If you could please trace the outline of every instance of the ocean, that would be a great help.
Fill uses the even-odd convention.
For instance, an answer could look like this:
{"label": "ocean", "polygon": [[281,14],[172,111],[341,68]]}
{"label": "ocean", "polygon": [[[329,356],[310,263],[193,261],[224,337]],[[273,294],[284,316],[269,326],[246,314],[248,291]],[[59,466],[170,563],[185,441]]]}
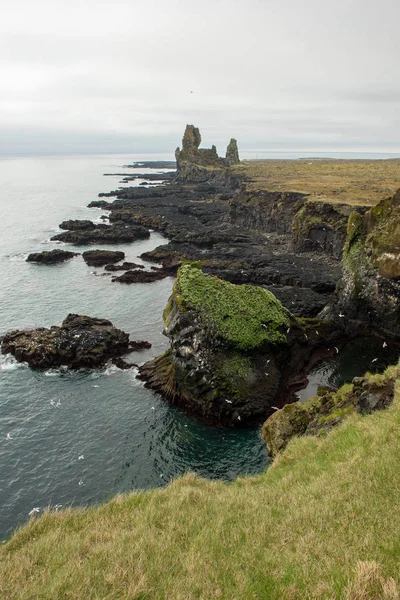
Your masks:
{"label": "ocean", "polygon": [[[164,486],[172,479],[188,471],[195,472],[205,477],[231,480],[240,475],[257,473],[266,468],[268,457],[258,427],[244,430],[230,430],[203,425],[165,402],[135,378],[136,370],[122,371],[113,366],[93,371],[63,372],[59,370],[38,372],[17,363],[9,357],[0,357],[0,541],[6,538],[16,526],[25,522],[33,508],[86,505],[102,502],[120,492]],[[30,252],[62,247],[49,240],[63,219],[91,219],[97,221],[105,211],[85,208],[99,194],[119,187],[121,177],[103,177],[103,173],[127,172],[123,165],[151,157],[115,155],[109,156],[15,158],[0,158],[2,232],[0,239],[0,336],[11,329],[58,325],[70,312],[107,318],[133,338],[152,342],[151,350],[129,355],[132,362],[142,362],[163,352],[169,344],[163,334],[162,313],[172,289],[173,277],[149,284],[122,285],[95,275],[96,268],[86,266],[81,256],[59,265],[37,265],[24,261]],[[138,255],[168,241],[161,235],[153,231],[149,240],[117,246],[127,254],[125,260],[139,262]],[[82,251],[86,248],[68,245],[73,250]]]}

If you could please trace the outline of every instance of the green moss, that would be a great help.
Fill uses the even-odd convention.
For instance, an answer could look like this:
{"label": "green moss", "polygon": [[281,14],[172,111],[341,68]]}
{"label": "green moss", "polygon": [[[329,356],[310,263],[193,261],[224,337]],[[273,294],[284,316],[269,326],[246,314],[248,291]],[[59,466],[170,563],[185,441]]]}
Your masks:
{"label": "green moss", "polygon": [[182,311],[194,310],[199,312],[203,318],[206,325],[219,337],[226,343],[234,346],[241,350],[248,351],[258,349],[269,344],[273,345],[287,342],[286,331],[291,321],[291,315],[275,297],[272,293],[264,289],[247,285],[234,285],[203,273],[198,266],[186,264],[180,268],[173,292],[173,296],[178,308]]}
{"label": "green moss", "polygon": [[327,415],[323,415],[318,419],[318,423],[322,425],[323,424],[327,424],[331,423],[335,421],[336,423],[339,419],[341,420],[347,416],[355,412],[354,406],[349,405],[345,407],[336,409],[332,411]]}

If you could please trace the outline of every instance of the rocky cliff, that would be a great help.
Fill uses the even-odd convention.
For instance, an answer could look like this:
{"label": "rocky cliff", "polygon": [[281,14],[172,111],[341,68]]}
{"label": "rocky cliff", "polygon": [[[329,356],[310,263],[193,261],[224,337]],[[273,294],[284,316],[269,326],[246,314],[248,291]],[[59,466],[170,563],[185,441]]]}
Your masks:
{"label": "rocky cliff", "polygon": [[266,442],[269,453],[274,456],[284,449],[289,441],[294,437],[306,435],[326,435],[333,427],[338,425],[349,415],[355,412],[363,414],[368,414],[374,411],[386,408],[392,403],[394,394],[394,383],[400,375],[400,364],[390,367],[382,374],[372,375],[368,374],[363,377],[354,378],[352,383],[344,385],[336,392],[321,391],[318,396],[311,398],[307,401],[287,404],[268,418],[262,427],[262,435]]}
{"label": "rocky cliff", "polygon": [[210,421],[230,425],[239,425],[262,420],[272,412],[271,404],[286,401],[304,379],[304,372],[323,347],[338,340],[339,332],[336,327],[333,331],[328,323],[317,323],[314,319],[300,320],[293,316],[272,293],[264,289],[247,285],[235,285],[203,273],[197,265],[185,264],[179,270],[172,295],[164,312],[165,332],[170,341],[170,349],[162,356],[145,364],[140,370],[140,376],[148,385],[172,401]]}
{"label": "rocky cliff", "polygon": [[383,200],[363,215],[352,213],[348,221],[347,232],[342,261],[343,276],[338,286],[336,298],[327,314],[328,319],[332,312],[341,311],[347,318],[364,321],[372,327],[386,330],[389,334],[398,336],[400,332],[400,190],[393,196]]}

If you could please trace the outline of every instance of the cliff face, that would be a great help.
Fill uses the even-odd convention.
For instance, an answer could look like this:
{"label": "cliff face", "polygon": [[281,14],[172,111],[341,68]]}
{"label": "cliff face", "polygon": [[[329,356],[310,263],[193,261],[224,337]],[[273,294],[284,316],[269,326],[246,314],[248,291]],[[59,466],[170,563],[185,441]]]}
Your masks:
{"label": "cliff face", "polygon": [[400,363],[396,366],[389,367],[384,374],[368,375],[355,378],[351,384],[346,384],[336,392],[322,391],[320,395],[312,398],[305,402],[298,402],[286,405],[267,419],[262,428],[262,435],[266,442],[269,453],[274,456],[284,449],[289,441],[294,437],[306,435],[324,435],[341,422],[349,415],[355,412],[363,414],[368,414],[374,411],[386,408],[392,403],[394,394],[394,383],[400,375]]}
{"label": "cliff face", "polygon": [[199,129],[193,125],[187,125],[185,131],[182,141],[182,150],[178,147],[175,152],[177,167],[178,179],[182,181],[199,182],[208,181],[211,175],[210,170],[215,169],[219,170],[236,164],[240,162],[237,144],[236,140],[232,138],[227,148],[226,154],[226,158],[219,158],[215,145],[210,148],[199,148],[201,141],[201,135]]}
{"label": "cliff face", "polygon": [[314,352],[323,345],[331,344],[338,335],[337,327],[333,332],[328,324],[317,323],[313,320],[299,321],[266,289],[245,285],[235,285],[205,274],[195,265],[186,264],[180,268],[172,295],[164,312],[165,332],[170,341],[170,350],[162,356],[145,364],[140,370],[140,377],[146,381],[148,386],[164,395],[172,402],[183,406],[210,421],[230,425],[237,425],[262,420],[272,412],[271,404],[290,398],[295,380],[301,377]]}
{"label": "cliff face", "polygon": [[394,335],[400,335],[400,189],[395,195],[380,202],[363,216],[357,213],[352,213],[348,222],[346,240],[343,255],[343,276],[338,286],[337,295],[332,310],[340,310],[349,318],[361,320],[376,328],[384,329]]}

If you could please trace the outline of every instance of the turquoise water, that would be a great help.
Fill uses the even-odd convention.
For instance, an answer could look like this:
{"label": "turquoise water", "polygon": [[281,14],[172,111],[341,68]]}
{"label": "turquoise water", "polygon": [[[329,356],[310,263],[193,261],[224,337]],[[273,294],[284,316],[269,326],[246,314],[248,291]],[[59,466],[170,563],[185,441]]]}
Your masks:
{"label": "turquoise water", "polygon": [[[0,357],[0,540],[4,539],[15,526],[26,521],[33,507],[84,505],[103,501],[119,492],[166,485],[171,479],[188,471],[194,471],[206,477],[230,480],[244,473],[256,473],[264,469],[268,460],[258,429],[228,430],[202,425],[164,402],[135,378],[135,370],[122,371],[113,366],[99,371],[62,372],[58,371],[36,372],[15,363],[8,357]],[[169,278],[154,283],[125,286],[111,282],[109,277],[96,277],[94,267],[88,267],[80,256],[61,265],[48,266],[25,263],[27,253],[57,247],[49,238],[58,230],[57,225],[66,218],[99,219],[102,210],[85,208],[102,191],[109,191],[120,185],[118,177],[103,177],[103,173],[123,172],[122,166],[141,157],[129,156],[0,159],[2,233],[0,239],[0,335],[11,329],[59,324],[69,312],[109,318],[117,326],[130,333],[132,339],[145,339],[154,344],[150,350],[130,355],[133,362],[140,362],[164,352],[168,341],[162,334],[162,312],[171,291],[173,279]],[[126,260],[138,262],[138,255],[165,242],[160,234],[152,232],[151,239],[117,247],[126,252]]]}

